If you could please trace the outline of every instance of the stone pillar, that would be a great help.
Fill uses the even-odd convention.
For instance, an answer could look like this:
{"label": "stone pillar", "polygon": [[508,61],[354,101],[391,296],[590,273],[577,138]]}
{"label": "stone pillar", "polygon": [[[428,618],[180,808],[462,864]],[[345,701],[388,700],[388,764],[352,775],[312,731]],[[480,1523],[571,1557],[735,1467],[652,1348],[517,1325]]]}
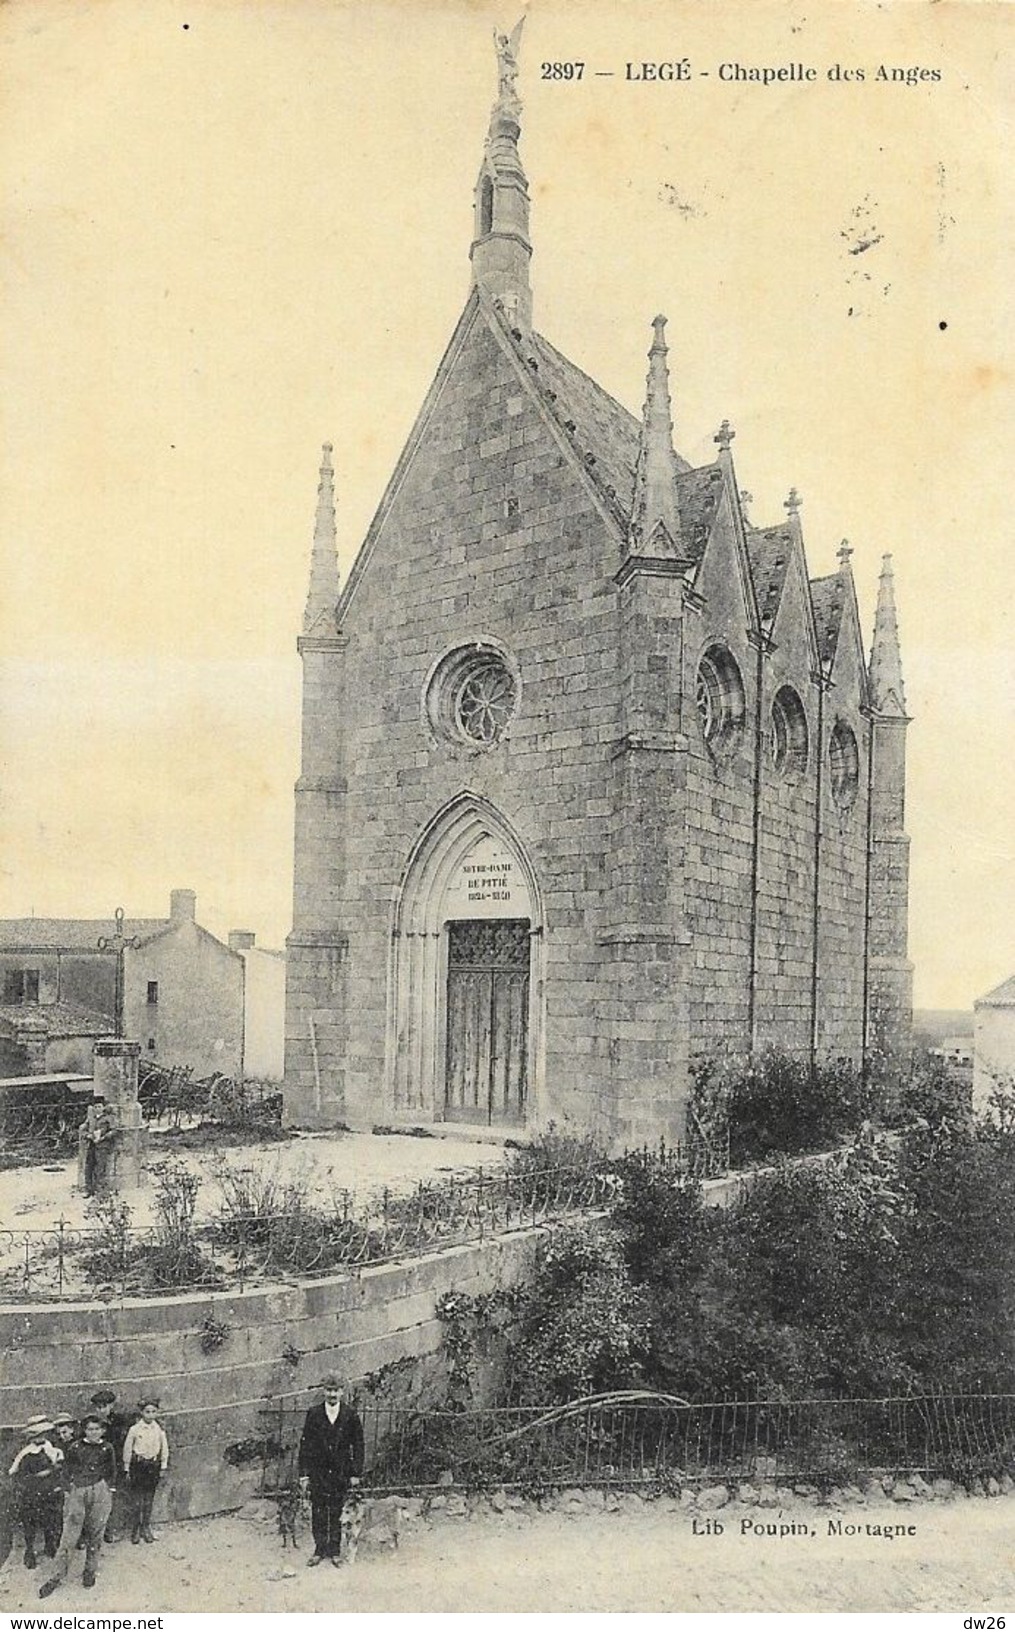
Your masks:
{"label": "stone pillar", "polygon": [[612,753],[612,792],[616,825],[611,855],[611,880],[597,937],[611,998],[600,1016],[608,1037],[612,1145],[618,1149],[656,1141],[661,1134],[674,1143],[686,1137],[686,1109],[690,1086],[688,1049],[687,974],[689,935],[685,919],[683,869],[687,740],[679,731],[683,627],[683,584],[668,561],[628,558],[618,575],[622,662],[623,734]]}
{"label": "stone pillar", "polygon": [[[93,1054],[93,1107],[105,1104],[109,1125],[110,1150],[102,1175],[101,1190],[110,1192],[137,1187],[141,1181],[147,1140],[138,1099],[138,1071],[141,1043],[120,1039],[104,1039],[95,1043]],[[91,1134],[97,1122],[91,1108],[79,1144],[78,1183],[84,1189],[86,1181],[85,1169]]]}

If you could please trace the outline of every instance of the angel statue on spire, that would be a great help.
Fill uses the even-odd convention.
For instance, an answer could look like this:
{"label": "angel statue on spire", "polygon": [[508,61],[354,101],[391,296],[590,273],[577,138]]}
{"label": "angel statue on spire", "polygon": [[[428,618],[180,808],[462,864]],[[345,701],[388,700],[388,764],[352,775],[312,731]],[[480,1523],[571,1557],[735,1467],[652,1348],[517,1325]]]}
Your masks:
{"label": "angel statue on spire", "polygon": [[498,61],[498,96],[501,101],[512,102],[517,100],[515,85],[518,74],[518,49],[524,21],[524,15],[515,26],[510,36],[494,29],[494,38]]}

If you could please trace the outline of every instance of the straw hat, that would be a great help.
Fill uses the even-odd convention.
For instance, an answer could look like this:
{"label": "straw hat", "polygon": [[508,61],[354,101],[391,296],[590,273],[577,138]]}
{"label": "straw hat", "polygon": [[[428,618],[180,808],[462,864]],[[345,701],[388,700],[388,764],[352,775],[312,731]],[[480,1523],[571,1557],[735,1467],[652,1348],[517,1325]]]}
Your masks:
{"label": "straw hat", "polygon": [[36,1438],[52,1430],[55,1425],[49,1417],[40,1414],[32,1417],[24,1424],[20,1431],[23,1436],[30,1438]]}

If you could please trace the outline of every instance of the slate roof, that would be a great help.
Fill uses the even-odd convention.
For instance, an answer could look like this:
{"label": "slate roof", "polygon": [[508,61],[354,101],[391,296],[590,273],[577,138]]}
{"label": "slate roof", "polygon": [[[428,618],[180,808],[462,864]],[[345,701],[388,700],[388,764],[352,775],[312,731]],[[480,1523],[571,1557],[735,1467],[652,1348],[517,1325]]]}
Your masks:
{"label": "slate roof", "polygon": [[974,1003],[976,1008],[987,1007],[1015,1007],[1015,974]]}
{"label": "slate roof", "polygon": [[697,566],[704,553],[718,511],[722,487],[722,472],[717,462],[692,470],[685,465],[677,478],[677,493],[683,545],[691,561]]}
{"label": "slate roof", "polygon": [[[597,484],[627,522],[631,516],[635,470],[642,422],[542,336],[534,333],[519,342],[513,334],[519,354],[530,371],[548,407],[568,434]],[[679,471],[688,471],[688,464],[678,454],[674,458]],[[539,365],[531,369],[531,360]]]}
{"label": "slate roof", "polygon": [[[642,422],[539,334],[533,333],[521,341],[514,330],[511,337],[551,411],[570,436],[601,491],[623,522],[630,523]],[[702,558],[719,508],[722,474],[718,461],[694,469],[676,452],[677,492],[683,545],[695,567]],[[749,564],[762,624],[772,625],[784,591],[794,542],[786,522],[770,527],[745,529]],[[836,573],[809,581],[821,662],[829,667],[835,656],[841,631],[846,596],[842,575]]]}
{"label": "slate roof", "polygon": [[819,658],[824,665],[830,666],[834,659],[841,630],[845,600],[843,580],[839,572],[825,577],[809,581],[816,628]]}
{"label": "slate roof", "polygon": [[94,1080],[91,1075],[73,1072],[60,1072],[56,1073],[42,1072],[19,1077],[10,1077],[0,1078],[0,1091],[15,1090],[23,1088],[40,1088],[44,1086],[64,1085],[76,1091],[84,1091],[86,1085],[90,1094]]}
{"label": "slate roof", "polygon": [[[100,920],[32,917],[16,919],[0,919],[0,951],[96,951],[99,936],[113,936],[117,927],[111,916]],[[128,937],[136,936],[143,941],[151,940],[169,929],[172,920],[164,919],[124,919],[123,932]]]}
{"label": "slate roof", "polygon": [[531,370],[531,359],[538,363],[538,369],[532,370],[537,386],[558,422],[568,433],[594,479],[625,517],[630,515],[641,422],[541,336],[533,334],[519,345],[520,355]]}
{"label": "slate roof", "polygon": [[762,529],[748,528],[746,536],[746,543],[759,611],[762,623],[771,625],[777,613],[787,578],[793,543],[789,527],[784,524]]}

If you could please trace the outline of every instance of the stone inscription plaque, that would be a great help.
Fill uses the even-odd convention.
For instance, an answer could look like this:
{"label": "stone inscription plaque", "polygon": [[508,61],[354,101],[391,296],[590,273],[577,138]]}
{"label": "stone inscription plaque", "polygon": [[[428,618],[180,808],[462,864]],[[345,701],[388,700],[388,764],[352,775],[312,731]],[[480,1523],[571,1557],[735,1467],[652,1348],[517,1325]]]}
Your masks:
{"label": "stone inscription plaque", "polygon": [[490,835],[482,835],[460,862],[451,877],[445,892],[442,915],[444,919],[485,918],[497,917],[522,918],[531,916],[529,892],[516,859],[507,847]]}

